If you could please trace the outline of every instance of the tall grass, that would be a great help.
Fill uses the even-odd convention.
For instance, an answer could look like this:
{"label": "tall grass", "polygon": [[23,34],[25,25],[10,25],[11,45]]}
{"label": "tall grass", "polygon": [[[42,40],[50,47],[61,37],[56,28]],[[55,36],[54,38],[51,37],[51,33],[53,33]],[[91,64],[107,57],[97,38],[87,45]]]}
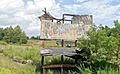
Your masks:
{"label": "tall grass", "polygon": [[[13,62],[12,60],[5,56],[0,56],[0,73],[2,74],[35,74],[35,67],[31,65],[25,65]],[[3,72],[4,72],[5,73],[3,73]]]}
{"label": "tall grass", "polygon": [[[49,58],[50,61],[46,61],[46,64],[62,64],[61,57],[60,56],[57,56]],[[63,64],[72,64],[70,65],[75,64],[75,61],[72,59],[68,57],[64,57]],[[47,58],[46,58],[47,60],[49,59]]]}
{"label": "tall grass", "polygon": [[[3,42],[0,43],[0,53],[2,53],[6,56],[1,56],[0,54],[0,74],[35,74],[35,67],[31,65],[22,65],[14,62],[9,59],[12,58],[15,56],[19,56],[18,59],[28,60],[32,60],[34,61],[39,60],[40,62],[40,53],[39,55],[40,50],[39,43],[38,44],[32,43],[32,40],[31,42],[25,45],[17,45],[7,44]],[[120,69],[119,67],[114,65],[115,64],[111,64],[105,61],[94,61],[94,63],[86,64],[87,63],[82,63],[79,65],[77,65],[77,71],[70,71],[70,73],[68,74],[120,74]],[[45,64],[61,64],[62,62],[60,56],[54,56],[56,57],[46,58],[45,62],[47,63]],[[64,57],[64,62],[62,63],[67,64],[75,64],[73,59],[68,58]],[[51,47],[52,47],[51,44],[47,44],[49,45],[45,45]],[[55,41],[54,44],[55,46]],[[37,42],[39,42],[38,40]]]}
{"label": "tall grass", "polygon": [[26,46],[20,45],[22,46],[18,45],[0,45],[0,48],[1,46],[0,52],[4,54],[4,55],[9,57],[12,58],[15,56],[19,56],[18,60],[19,59],[30,60],[36,61],[34,60],[40,60],[40,56],[39,52],[40,52],[39,46]]}
{"label": "tall grass", "polygon": [[79,65],[81,66],[77,66],[78,71],[69,71],[69,74],[120,74],[120,67],[118,67],[115,69],[112,67],[106,67],[103,69],[102,70],[99,66],[99,70],[98,68],[97,72],[91,70],[91,68],[85,68],[85,66],[83,65]]}
{"label": "tall grass", "polygon": [[120,70],[119,72],[120,68],[115,69],[112,67],[105,67],[105,69],[103,70],[99,69],[97,72],[97,74],[120,74]]}
{"label": "tall grass", "polygon": [[15,74],[15,73],[8,69],[7,69],[0,67],[0,74]]}

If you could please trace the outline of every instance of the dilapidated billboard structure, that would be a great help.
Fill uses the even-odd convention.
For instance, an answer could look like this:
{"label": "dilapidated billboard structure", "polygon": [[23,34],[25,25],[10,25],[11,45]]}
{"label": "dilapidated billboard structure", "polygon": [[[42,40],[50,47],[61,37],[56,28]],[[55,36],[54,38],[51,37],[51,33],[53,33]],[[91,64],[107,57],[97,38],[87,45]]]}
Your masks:
{"label": "dilapidated billboard structure", "polygon": [[[43,15],[39,17],[40,21],[41,21],[40,38],[41,39],[43,39],[43,49],[42,47],[40,51],[41,57],[41,73],[44,74],[48,74],[48,70],[52,70],[52,74],[69,74],[69,70],[75,69],[76,68],[75,65],[77,63],[78,59],[84,58],[82,59],[88,59],[89,57],[90,56],[86,53],[82,54],[79,54],[84,52],[86,51],[79,48],[44,48],[44,43],[45,39],[60,39],[61,43],[57,42],[59,46],[60,43],[62,47],[66,46],[65,43],[68,44],[70,45],[68,46],[72,46],[76,47],[77,45],[77,39],[80,38],[87,38],[87,34],[86,34],[93,22],[92,21],[92,15],[81,15],[67,14],[63,14],[63,17],[60,19],[56,18],[52,16],[45,10]],[[55,55],[60,55],[60,63],[56,63],[46,64],[44,62],[44,57],[47,56],[57,56]],[[74,64],[67,63],[65,62],[65,58],[63,57],[68,57],[72,59],[73,59]],[[71,41],[76,41],[73,44],[73,42],[71,43]],[[64,40],[66,41],[70,41],[70,42],[64,42]],[[68,17],[70,18],[67,18]]]}
{"label": "dilapidated billboard structure", "polygon": [[[92,24],[92,15],[81,15],[67,14],[63,14],[63,15],[62,19],[58,19],[52,16],[48,13],[45,11],[45,15],[44,13],[43,15],[39,17],[41,22],[41,26],[40,33],[41,34],[40,38],[43,39],[58,39],[71,40],[75,40],[79,38],[86,38],[87,36],[86,34]],[[71,18],[70,20],[69,18],[67,19],[65,18],[70,16]]]}

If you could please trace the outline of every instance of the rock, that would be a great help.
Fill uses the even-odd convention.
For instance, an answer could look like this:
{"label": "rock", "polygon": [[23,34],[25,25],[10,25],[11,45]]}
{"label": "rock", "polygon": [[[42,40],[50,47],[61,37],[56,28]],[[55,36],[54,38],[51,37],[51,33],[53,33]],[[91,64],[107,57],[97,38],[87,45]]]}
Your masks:
{"label": "rock", "polygon": [[19,56],[15,56],[11,59],[15,62],[19,62],[20,61],[20,57]]}
{"label": "rock", "polygon": [[5,54],[1,53],[0,52],[0,56],[3,56]]}
{"label": "rock", "polygon": [[27,64],[27,62],[28,61],[24,60],[19,61],[23,64]]}
{"label": "rock", "polygon": [[28,64],[32,64],[34,62],[32,60],[28,60],[26,61]]}
{"label": "rock", "polygon": [[16,56],[15,56],[11,59],[15,62],[23,64],[26,64],[28,62],[25,60],[21,60],[20,58],[22,57]]}
{"label": "rock", "polygon": [[23,60],[19,58],[22,58],[18,56],[14,56],[12,59],[13,61],[18,63],[25,64],[33,64],[33,61],[31,60]]}

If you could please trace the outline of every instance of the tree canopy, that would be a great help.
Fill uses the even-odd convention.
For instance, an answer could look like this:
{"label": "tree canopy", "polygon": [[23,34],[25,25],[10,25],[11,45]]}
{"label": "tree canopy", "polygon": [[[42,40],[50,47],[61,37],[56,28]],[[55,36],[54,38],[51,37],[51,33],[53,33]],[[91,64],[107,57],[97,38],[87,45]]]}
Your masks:
{"label": "tree canopy", "polygon": [[4,28],[0,28],[0,40],[6,41],[8,43],[16,43],[23,44],[27,43],[27,37],[24,31],[21,30],[20,26],[17,25],[14,29],[12,26],[2,29]]}
{"label": "tree canopy", "polygon": [[99,26],[93,25],[91,29],[90,30],[87,35],[88,35],[88,38],[86,39],[79,39],[78,42],[80,48],[85,48],[91,51],[92,56],[96,56],[96,58],[106,59],[108,60],[109,58],[109,60],[116,56],[116,59],[119,59],[120,49],[120,23],[118,21],[114,21],[114,27],[110,28],[107,26],[103,26],[100,24]]}

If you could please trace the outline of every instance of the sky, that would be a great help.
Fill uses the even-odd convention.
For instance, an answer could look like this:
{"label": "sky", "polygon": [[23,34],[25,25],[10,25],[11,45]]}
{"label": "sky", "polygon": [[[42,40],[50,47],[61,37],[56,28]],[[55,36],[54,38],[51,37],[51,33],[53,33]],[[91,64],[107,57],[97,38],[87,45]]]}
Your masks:
{"label": "sky", "polygon": [[114,26],[113,21],[115,20],[119,20],[120,22],[120,0],[0,0],[0,27],[5,28],[11,26],[15,27],[16,25],[20,25],[20,26],[22,29],[27,35],[28,36],[36,36],[40,34],[40,20],[37,18],[43,14],[42,10],[45,8],[46,8],[49,13],[55,17],[60,18],[62,17],[62,14],[66,13],[82,15],[93,15],[93,22],[97,25],[101,24],[106,25],[110,27],[112,27]]}

